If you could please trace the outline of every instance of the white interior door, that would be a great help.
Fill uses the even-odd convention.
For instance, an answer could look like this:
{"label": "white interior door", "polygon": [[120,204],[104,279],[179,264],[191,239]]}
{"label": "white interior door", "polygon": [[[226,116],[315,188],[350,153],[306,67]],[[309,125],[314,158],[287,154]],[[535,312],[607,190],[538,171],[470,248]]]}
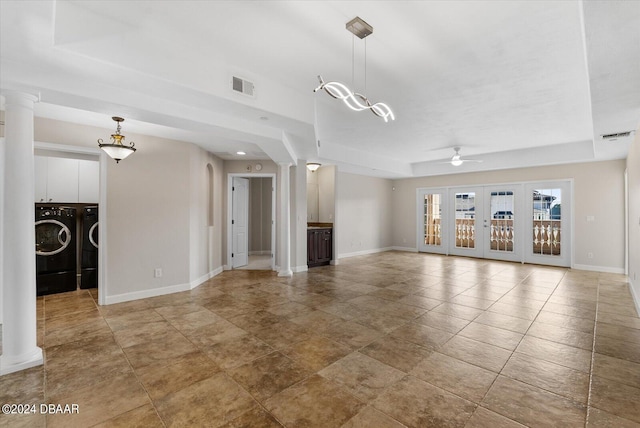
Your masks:
{"label": "white interior door", "polygon": [[464,188],[454,188],[450,189],[449,194],[450,207],[449,216],[451,223],[449,226],[449,253],[454,255],[474,257],[484,257],[484,239],[483,226],[484,222],[483,203],[483,187],[466,187]]}
{"label": "white interior door", "polygon": [[232,189],[232,264],[233,268],[247,265],[248,261],[248,215],[249,191],[248,193],[249,179],[238,177],[234,177]]}
{"label": "white interior door", "polygon": [[447,254],[448,250],[447,232],[448,218],[447,200],[448,192],[446,188],[432,188],[430,189],[418,189],[417,200],[417,214],[418,222],[417,238],[418,250],[423,252]]}
{"label": "white interior door", "polygon": [[522,209],[521,185],[515,184],[488,186],[484,187],[484,209],[483,228],[484,258],[512,261],[522,261],[522,247],[523,227],[525,216]]}
{"label": "white interior door", "polygon": [[571,181],[566,181],[529,183],[525,186],[525,210],[527,217],[525,237],[525,262],[559,266],[571,266]]}

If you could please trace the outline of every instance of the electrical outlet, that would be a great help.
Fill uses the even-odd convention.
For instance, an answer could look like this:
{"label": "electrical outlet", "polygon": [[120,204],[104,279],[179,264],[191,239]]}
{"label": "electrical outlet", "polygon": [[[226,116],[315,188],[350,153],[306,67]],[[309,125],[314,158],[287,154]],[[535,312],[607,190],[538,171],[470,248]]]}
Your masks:
{"label": "electrical outlet", "polygon": [[592,252],[588,252],[587,257],[589,258],[587,259],[592,259],[594,258],[594,254]]}
{"label": "electrical outlet", "polygon": [[159,278],[162,277],[162,268],[155,268],[154,271],[154,276],[155,278]]}

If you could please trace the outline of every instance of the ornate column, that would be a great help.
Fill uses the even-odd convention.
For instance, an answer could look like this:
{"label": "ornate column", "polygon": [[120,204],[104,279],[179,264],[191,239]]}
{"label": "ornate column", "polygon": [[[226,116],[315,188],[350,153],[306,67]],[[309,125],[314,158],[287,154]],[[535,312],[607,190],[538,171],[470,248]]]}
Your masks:
{"label": "ornate column", "polygon": [[279,163],[280,183],[280,216],[281,220],[280,225],[280,269],[277,276],[289,277],[292,276],[291,263],[291,246],[290,239],[291,235],[290,228],[290,169],[291,163]]}
{"label": "ornate column", "polygon": [[3,353],[0,359],[0,375],[21,370],[42,364],[43,358],[42,350],[37,346],[35,243],[34,213],[34,118],[33,109],[38,97],[25,93],[11,92],[5,94],[5,140],[4,197],[3,212],[1,217],[3,232],[3,270],[2,274],[3,288],[3,332],[2,341]]}

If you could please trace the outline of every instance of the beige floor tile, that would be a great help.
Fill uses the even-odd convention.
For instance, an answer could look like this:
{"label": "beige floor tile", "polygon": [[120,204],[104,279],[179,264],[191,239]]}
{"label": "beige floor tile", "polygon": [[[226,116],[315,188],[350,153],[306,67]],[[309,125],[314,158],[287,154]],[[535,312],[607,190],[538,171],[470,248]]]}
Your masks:
{"label": "beige floor tile", "polygon": [[472,322],[459,332],[459,336],[465,337],[485,343],[500,347],[509,350],[513,350],[517,347],[523,336],[523,335],[512,331],[483,324],[474,322]]}
{"label": "beige floor tile", "polygon": [[456,334],[470,323],[468,320],[451,316],[444,313],[434,312],[429,312],[415,319],[415,323],[428,326],[449,332],[450,333]]}
{"label": "beige floor tile", "polygon": [[418,363],[414,369],[409,374],[421,379],[475,403],[479,403],[483,398],[496,378],[498,374],[479,367],[445,355],[435,352],[427,358]]}
{"label": "beige floor tile", "polygon": [[124,313],[117,312],[115,315],[106,315],[105,318],[111,329],[116,332],[122,329],[130,329],[136,326],[146,324],[146,323],[161,322],[165,321],[161,315],[152,308],[145,309]]}
{"label": "beige floor tile", "polygon": [[231,337],[210,345],[202,346],[200,349],[219,366],[226,370],[244,364],[274,351],[272,347],[255,337],[245,333],[244,335]]}
{"label": "beige floor tile", "polygon": [[318,372],[318,374],[339,384],[346,390],[363,402],[369,402],[377,396],[386,388],[401,379],[405,373],[381,362],[358,352],[355,352],[348,355]]}
{"label": "beige floor tile", "polygon": [[586,427],[591,428],[615,427],[616,428],[640,428],[640,424],[617,416],[594,407],[590,407],[588,413],[587,422]]}
{"label": "beige floor tile", "polygon": [[537,322],[579,331],[593,335],[595,323],[592,320],[564,315],[551,312],[541,311],[535,321]]}
{"label": "beige floor tile", "polygon": [[[44,402],[45,384],[45,374],[43,366],[38,366],[29,369],[0,376],[0,404],[37,403]],[[4,418],[7,420],[18,418]]]}
{"label": "beige floor tile", "polygon": [[199,328],[200,327],[214,323],[223,320],[221,317],[206,309],[202,308],[201,310],[173,316],[167,318],[168,322],[176,329],[186,334]]}
{"label": "beige floor tile", "polygon": [[261,329],[256,330],[253,332],[254,336],[276,349],[281,349],[292,345],[296,343],[307,339],[311,336],[305,328],[286,320],[284,320],[275,324],[269,325]]}
{"label": "beige floor tile", "polygon": [[359,352],[376,359],[403,372],[408,373],[417,364],[422,360],[430,355],[432,351],[409,341],[391,336],[386,336],[361,349]]}
{"label": "beige floor tile", "polygon": [[606,336],[597,336],[595,339],[595,344],[594,346],[595,352],[613,357],[630,361],[640,363],[640,345],[633,343],[620,341],[620,340]]}
{"label": "beige floor tile", "polygon": [[511,355],[511,351],[506,350],[495,346],[480,342],[460,336],[456,336],[446,343],[439,351],[440,352],[449,356],[486,369],[494,372],[499,373]]}
{"label": "beige floor tile", "polygon": [[612,380],[601,378],[597,376],[592,376],[592,388],[590,404],[592,406],[606,411],[614,415],[640,423],[640,388],[630,386],[616,382]]}
{"label": "beige floor tile", "polygon": [[449,427],[463,427],[471,416],[475,408],[474,404],[428,383],[411,376],[407,376],[384,391],[372,404],[377,409],[399,421],[408,427],[424,427],[428,426]]}
{"label": "beige floor tile", "polygon": [[73,389],[47,396],[47,402],[61,404],[79,404],[79,413],[70,415],[60,414],[53,414],[47,415],[47,427],[83,427],[93,425],[110,419],[121,414],[150,403],[148,396],[134,375],[123,375],[125,376],[112,377],[93,385],[78,389]]}
{"label": "beige floor tile", "polygon": [[400,303],[418,307],[429,310],[433,309],[443,303],[443,301],[416,294],[410,294],[396,301]]}
{"label": "beige floor tile", "polygon": [[598,353],[594,353],[593,364],[593,375],[611,380],[631,386],[636,387],[640,386],[640,363],[637,363],[604,355]]}
{"label": "beige floor tile", "polygon": [[522,428],[525,426],[521,424],[487,409],[479,406],[475,411],[464,428]]}
{"label": "beige floor tile", "polygon": [[197,349],[190,341],[177,331],[173,330],[169,330],[165,334],[159,335],[148,341],[124,348],[123,349],[131,366],[135,369],[154,363],[170,359],[196,351]]}
{"label": "beige floor tile", "polygon": [[379,338],[384,334],[380,332],[352,321],[346,321],[331,326],[326,333],[320,333],[333,340],[350,347],[354,349],[358,349],[367,345]]}
{"label": "beige floor tile", "polygon": [[505,366],[500,374],[522,382],[554,393],[565,397],[575,402],[586,405],[589,388],[589,374],[575,370],[520,353],[514,353]]}
{"label": "beige floor tile", "polygon": [[113,332],[113,336],[121,347],[128,347],[147,342],[156,338],[160,338],[168,332],[175,332],[175,329],[166,321],[162,320],[162,321],[143,323],[134,323],[128,327],[123,327]]}
{"label": "beige floor tile", "polygon": [[522,353],[547,361],[587,373],[589,372],[591,360],[591,352],[559,343],[537,338],[526,334],[515,352]]}
{"label": "beige floor tile", "polygon": [[616,339],[621,341],[628,342],[636,344],[640,344],[640,330],[630,327],[606,323],[598,322],[596,326],[596,337],[605,336]]}
{"label": "beige floor tile", "polygon": [[266,311],[275,315],[287,318],[288,319],[294,318],[298,316],[303,315],[309,312],[309,307],[298,303],[292,302],[288,302],[283,304],[272,306],[267,307]]}
{"label": "beige floor tile", "polygon": [[522,334],[526,333],[533,321],[498,313],[487,311],[477,317],[474,321],[475,322],[516,332]]}
{"label": "beige floor tile", "polygon": [[114,340],[112,336],[98,336],[46,349],[45,367],[47,379],[47,395],[55,395],[79,389],[88,388],[114,377],[125,375],[130,376],[134,373],[121,348]]}
{"label": "beige floor tile", "polygon": [[237,418],[221,426],[221,428],[282,428],[282,425],[271,415],[263,409],[258,407],[255,407],[244,413]]}
{"label": "beige floor tile", "polygon": [[408,341],[430,350],[437,350],[449,340],[453,337],[453,334],[436,328],[414,323],[410,323],[395,330],[391,335],[396,338]]}
{"label": "beige floor tile", "polygon": [[65,313],[57,317],[47,319],[46,326],[46,332],[65,327],[66,328],[72,327],[97,319],[102,319],[102,315],[96,306],[88,310],[79,312]]}
{"label": "beige floor tile", "polygon": [[221,342],[229,340],[249,334],[246,331],[226,320],[221,320],[205,325],[184,333],[185,336],[194,344],[200,348],[213,345]]}
{"label": "beige floor tile", "polygon": [[150,403],[142,406],[105,421],[94,426],[94,428],[129,428],[134,427],[147,428],[159,428],[164,427],[163,423],[155,409]]}
{"label": "beige floor tile", "polygon": [[274,352],[228,371],[229,375],[242,386],[255,398],[259,401],[263,402],[275,394],[311,375],[313,371],[303,364],[297,363],[279,352]]}
{"label": "beige floor tile", "polygon": [[538,316],[539,312],[538,310],[519,306],[515,306],[511,304],[497,302],[488,309],[489,312],[493,312],[518,318],[521,318],[525,320],[533,321]]}
{"label": "beige floor tile", "polygon": [[565,398],[543,390],[505,377],[500,375],[483,400],[482,405],[491,410],[530,427],[584,426],[586,415],[586,407]]}
{"label": "beige floor tile", "polygon": [[394,419],[370,406],[368,406],[363,409],[346,423],[341,427],[344,428],[403,428],[404,426]]}
{"label": "beige floor tile", "polygon": [[95,318],[84,322],[84,323],[66,327],[62,327],[46,332],[44,338],[44,345],[46,348],[62,344],[96,336],[100,336],[111,335],[111,330],[103,318]]}
{"label": "beige floor tile", "polygon": [[368,312],[352,318],[352,321],[383,333],[389,333],[399,327],[406,324],[408,321],[404,318],[397,317],[383,313],[373,312]]}
{"label": "beige floor tile", "polygon": [[[363,408],[364,404],[356,399],[335,383],[318,375],[314,375],[294,385],[275,395],[266,401],[265,406],[274,416],[286,426],[297,427],[318,427],[323,428],[333,426],[339,427],[353,417]],[[330,413],[325,409],[331,409]]]}
{"label": "beige floor tile", "polygon": [[534,336],[543,339],[579,348],[590,351],[593,349],[593,334],[583,332],[559,326],[555,326],[552,328],[547,324],[537,321],[532,324],[531,328],[527,331],[527,335]]}
{"label": "beige floor tile", "polygon": [[171,394],[155,402],[159,414],[167,426],[219,426],[229,422],[241,416],[246,412],[259,406],[248,393],[224,373],[220,372],[211,377],[196,383],[186,388]]}
{"label": "beige floor tile", "polygon": [[478,298],[462,294],[461,294],[449,299],[449,302],[478,309],[485,310],[495,303],[495,300],[490,300]]}
{"label": "beige floor tile", "polygon": [[483,313],[483,310],[467,306],[455,304],[449,302],[445,302],[437,307],[432,311],[435,313],[441,313],[452,316],[457,318],[461,318],[469,321],[473,321],[476,318]]}
{"label": "beige floor tile", "polygon": [[288,347],[283,348],[281,352],[313,370],[320,370],[341,358],[351,352],[351,348],[321,336],[311,336],[307,339],[296,343]]}
{"label": "beige floor tile", "polygon": [[136,371],[137,376],[145,388],[152,400],[160,399],[170,393],[178,391],[204,379],[209,378],[220,370],[218,366],[202,352],[197,351],[167,360],[162,361],[142,367]]}
{"label": "beige floor tile", "polygon": [[640,318],[636,317],[628,316],[617,314],[603,312],[598,314],[598,321],[610,324],[626,326],[631,328],[640,329]]}

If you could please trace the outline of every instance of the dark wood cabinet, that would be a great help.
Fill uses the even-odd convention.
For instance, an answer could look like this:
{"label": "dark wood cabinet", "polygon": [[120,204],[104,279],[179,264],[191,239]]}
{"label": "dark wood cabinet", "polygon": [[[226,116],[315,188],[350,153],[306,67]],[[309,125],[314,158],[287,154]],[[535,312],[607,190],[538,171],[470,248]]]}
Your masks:
{"label": "dark wood cabinet", "polygon": [[330,264],[332,257],[332,228],[308,228],[307,239],[308,267],[312,267]]}

